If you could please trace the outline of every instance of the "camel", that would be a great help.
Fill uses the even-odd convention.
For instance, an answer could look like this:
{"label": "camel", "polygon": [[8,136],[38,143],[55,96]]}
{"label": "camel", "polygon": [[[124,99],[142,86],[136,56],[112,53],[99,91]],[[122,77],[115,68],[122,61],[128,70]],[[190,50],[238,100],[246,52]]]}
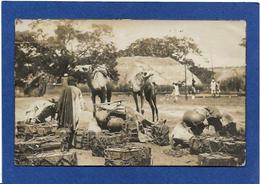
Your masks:
{"label": "camel", "polygon": [[87,84],[91,91],[91,97],[93,104],[93,116],[96,117],[96,97],[97,95],[100,99],[100,103],[105,103],[107,98],[107,102],[109,102],[111,101],[112,93],[112,87],[111,82],[112,82],[108,71],[106,66],[103,64],[104,65],[99,65],[96,67],[94,69],[92,65],[79,65],[74,68],[74,71],[78,71],[86,73]]}
{"label": "camel", "polygon": [[156,113],[156,117],[158,122],[158,111],[156,103],[156,96],[155,83],[150,81],[149,78],[154,74],[148,74],[145,72],[141,72],[137,73],[131,82],[132,84],[132,90],[137,112],[140,112],[139,106],[138,103],[138,96],[140,96],[141,103],[141,113],[144,114],[143,106],[143,102],[144,96],[150,106],[152,111],[153,120],[154,122],[155,116],[154,118],[154,113]]}

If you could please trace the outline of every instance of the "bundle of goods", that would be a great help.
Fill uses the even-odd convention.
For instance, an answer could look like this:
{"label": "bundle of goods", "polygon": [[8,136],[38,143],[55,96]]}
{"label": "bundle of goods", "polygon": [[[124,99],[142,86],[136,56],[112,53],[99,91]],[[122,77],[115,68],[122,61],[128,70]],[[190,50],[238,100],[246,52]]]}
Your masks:
{"label": "bundle of goods", "polygon": [[47,151],[51,150],[58,149],[61,147],[61,138],[58,136],[47,136],[43,137],[38,137],[31,139],[27,141],[17,141],[15,144],[15,151],[16,155],[21,154],[33,154],[42,153],[43,151]]}
{"label": "bundle of goods", "polygon": [[[121,121],[119,124],[118,121],[120,119],[125,120],[126,118],[126,110],[125,106],[122,105],[122,101],[120,99],[119,101],[109,102],[100,104],[96,104],[96,120],[101,129],[112,129],[113,131],[119,131],[121,130],[120,127],[122,128]],[[111,117],[112,119],[113,117],[117,117],[116,123],[113,122],[114,120],[111,121]],[[114,125],[116,130],[114,130]],[[110,121],[110,124],[109,122]]]}
{"label": "bundle of goods", "polygon": [[131,142],[137,142],[139,141],[138,132],[137,122],[136,122],[132,119],[128,119],[127,118],[126,123],[124,127],[124,131],[126,134],[128,138],[128,141]]}
{"label": "bundle of goods", "polygon": [[96,119],[98,124],[101,128],[102,129],[108,130],[111,132],[117,132],[124,131],[127,135],[130,142],[139,141],[138,136],[138,126],[137,128],[138,120],[139,118],[136,116],[142,116],[134,110],[130,108],[127,108],[123,105],[121,99],[120,101],[116,101],[107,103],[99,104],[97,106]]}
{"label": "bundle of goods", "polygon": [[53,119],[55,118],[56,110],[56,104],[55,100],[51,99],[53,100],[38,100],[31,105],[26,111],[25,118],[25,122],[28,123],[42,123],[46,122],[46,119],[50,117]]}
{"label": "bundle of goods", "polygon": [[95,137],[92,141],[91,147],[92,153],[93,156],[102,157],[104,156],[104,150],[109,147],[112,147],[116,145],[126,143],[127,141],[127,139],[124,133],[118,132],[120,133],[110,133],[106,131],[101,132],[103,133],[97,133]]}
{"label": "bundle of goods", "polygon": [[[215,153],[220,154],[218,153],[226,154],[226,156],[230,156],[236,158],[238,164],[243,164],[245,160],[245,141],[234,137],[228,137],[230,138],[224,137],[209,137],[199,136],[191,139],[190,144],[190,151],[192,154],[211,153],[209,154]],[[211,157],[214,158],[214,157],[215,156]]]}
{"label": "bundle of goods", "polygon": [[62,128],[58,129],[56,133],[59,137],[61,140],[61,146],[60,148],[62,152],[65,151],[69,151],[69,150],[72,146],[72,142],[73,136],[71,130],[68,128]]}
{"label": "bundle of goods", "polygon": [[123,130],[123,127],[124,129],[126,123],[124,119],[112,116],[111,116],[107,124],[108,130],[111,132],[118,132],[122,130]]}
{"label": "bundle of goods", "polygon": [[235,166],[239,165],[238,159],[230,155],[222,153],[202,153],[204,154],[199,154],[198,158],[200,167],[201,166]]}
{"label": "bundle of goods", "polygon": [[104,110],[109,112],[110,116],[113,116],[118,117],[124,119],[125,119],[126,115],[126,109],[124,105],[122,104],[122,100],[118,100],[118,101],[109,102],[100,104],[97,105],[98,109],[98,111],[100,111]]}
{"label": "bundle of goods", "polygon": [[17,138],[22,138],[26,139],[26,140],[31,138],[34,137],[50,135],[56,134],[55,133],[58,127],[58,125],[57,121],[53,120],[50,122],[43,123],[37,124],[29,124],[22,121],[17,122],[16,126],[17,132],[16,130],[17,134],[16,133]]}
{"label": "bundle of goods", "polygon": [[88,129],[78,129],[75,131],[74,138],[74,147],[78,149],[90,150],[92,143],[96,136],[96,132],[87,130]]}
{"label": "bundle of goods", "polygon": [[170,156],[177,157],[182,157],[190,154],[190,152],[189,148],[183,148],[177,147],[173,149],[167,149],[163,150],[163,153]]}
{"label": "bundle of goods", "polygon": [[47,152],[38,154],[22,155],[16,156],[15,162],[17,165],[30,166],[72,166],[77,165],[77,157],[75,152],[67,152],[53,151],[51,152]]}
{"label": "bundle of goods", "polygon": [[51,135],[39,137],[34,137],[31,139],[26,141],[18,140],[15,144],[15,163],[18,165],[33,165],[31,166],[40,165],[53,165],[57,166],[62,165],[76,165],[77,161],[76,154],[72,152],[69,152],[69,144],[71,132],[69,129],[62,128],[57,130],[55,135]]}
{"label": "bundle of goods", "polygon": [[153,138],[153,142],[158,145],[163,146],[169,145],[169,127],[163,123],[158,123],[153,126],[152,127],[152,131],[151,133]]}
{"label": "bundle of goods", "polygon": [[108,166],[147,166],[151,165],[151,148],[147,147],[140,146],[136,145],[128,144],[129,145],[115,147],[113,148],[107,148],[105,151],[105,165]]}
{"label": "bundle of goods", "polygon": [[[145,142],[151,137],[151,129],[154,124],[154,123],[146,119],[143,115],[139,113],[135,110],[129,107],[127,107],[126,110],[126,126],[124,130],[126,133],[130,142]],[[145,134],[145,138],[143,137]],[[144,141],[145,139],[146,141]]]}

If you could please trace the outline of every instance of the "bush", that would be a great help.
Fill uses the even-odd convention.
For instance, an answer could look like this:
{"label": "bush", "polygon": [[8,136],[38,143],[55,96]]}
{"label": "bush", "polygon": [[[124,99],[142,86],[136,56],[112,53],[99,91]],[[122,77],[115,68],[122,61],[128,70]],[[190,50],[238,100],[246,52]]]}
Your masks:
{"label": "bush", "polygon": [[113,86],[112,91],[115,92],[131,92],[131,89],[130,84],[121,84]]}
{"label": "bush", "polygon": [[238,92],[242,91],[240,90],[245,91],[245,81],[240,77],[231,77],[223,81],[221,81],[220,88],[223,91],[234,91]]}

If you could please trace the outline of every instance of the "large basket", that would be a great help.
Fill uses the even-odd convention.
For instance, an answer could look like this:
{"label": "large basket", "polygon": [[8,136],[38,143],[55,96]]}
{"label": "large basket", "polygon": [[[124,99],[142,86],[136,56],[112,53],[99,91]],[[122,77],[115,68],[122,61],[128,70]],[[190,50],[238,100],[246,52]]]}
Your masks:
{"label": "large basket", "polygon": [[111,148],[107,148],[105,151],[105,165],[108,166],[147,166],[151,165],[151,148],[147,147],[132,145],[125,145],[123,146]]}

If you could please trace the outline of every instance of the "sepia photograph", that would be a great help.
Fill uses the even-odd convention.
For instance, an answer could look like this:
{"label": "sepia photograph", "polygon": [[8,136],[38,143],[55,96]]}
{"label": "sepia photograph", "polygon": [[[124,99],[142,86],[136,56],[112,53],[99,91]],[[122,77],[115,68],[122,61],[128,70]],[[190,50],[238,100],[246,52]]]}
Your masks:
{"label": "sepia photograph", "polygon": [[15,93],[14,165],[19,166],[233,166],[246,166],[246,159],[246,25],[245,21],[233,20],[142,20],[120,19],[101,20],[83,19],[15,19],[15,59],[14,63]]}

